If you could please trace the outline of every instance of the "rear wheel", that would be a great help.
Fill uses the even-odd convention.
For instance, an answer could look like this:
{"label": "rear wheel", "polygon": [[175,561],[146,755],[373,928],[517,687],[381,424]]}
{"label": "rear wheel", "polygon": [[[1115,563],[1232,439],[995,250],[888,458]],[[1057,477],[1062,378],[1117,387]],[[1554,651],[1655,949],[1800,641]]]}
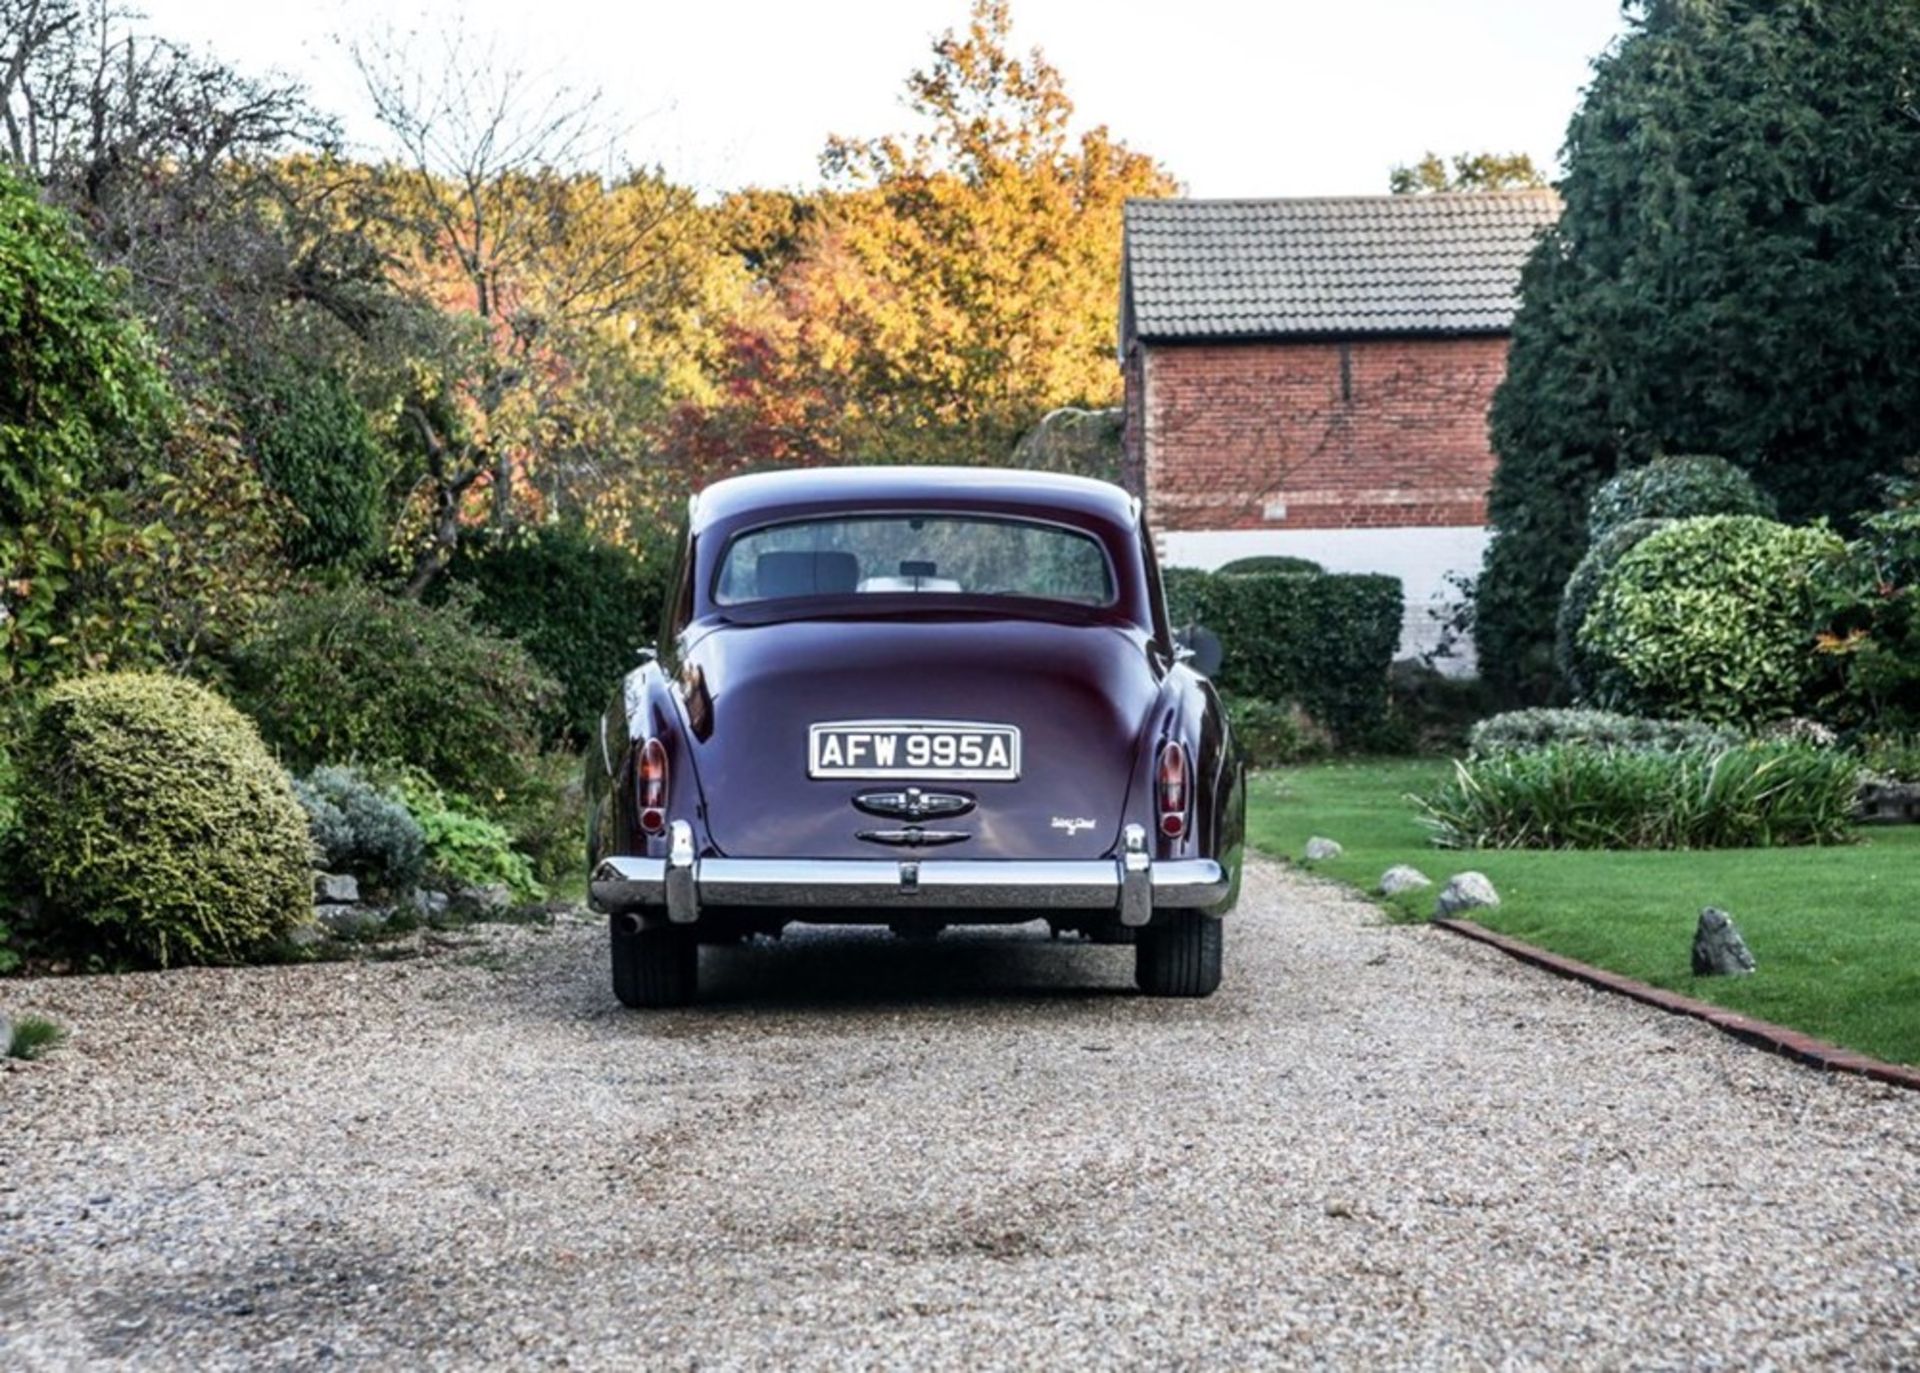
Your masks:
{"label": "rear wheel", "polygon": [[698,979],[698,942],[692,927],[666,925],[635,932],[624,929],[625,918],[617,915],[611,918],[611,958],[613,990],[620,1003],[632,1008],[661,1008],[687,1005],[695,999]]}
{"label": "rear wheel", "polygon": [[1136,943],[1136,985],[1147,995],[1169,997],[1205,997],[1217,990],[1222,976],[1223,922],[1197,911],[1181,910],[1168,913],[1161,922],[1139,930]]}

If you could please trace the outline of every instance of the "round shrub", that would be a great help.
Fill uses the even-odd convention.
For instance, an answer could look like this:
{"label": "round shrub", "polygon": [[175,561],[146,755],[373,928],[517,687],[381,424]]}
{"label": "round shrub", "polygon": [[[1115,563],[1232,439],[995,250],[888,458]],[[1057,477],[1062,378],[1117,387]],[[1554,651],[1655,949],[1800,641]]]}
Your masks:
{"label": "round shrub", "polygon": [[1325,572],[1325,568],[1317,562],[1305,558],[1283,555],[1261,555],[1238,559],[1219,568],[1220,574],[1232,576],[1302,574],[1319,574]]}
{"label": "round shrub", "polygon": [[473,606],[474,618],[492,632],[519,641],[541,667],[559,681],[564,691],[544,723],[551,736],[569,735],[576,745],[585,743],[619,680],[637,664],[635,650],[657,638],[673,562],[664,546],[638,554],[604,541],[575,524],[556,523],[517,533],[505,541],[464,543],[447,571],[451,584],[471,586],[478,594]]}
{"label": "round shrub", "polygon": [[1771,518],[1777,514],[1775,505],[1744,470],[1723,458],[1711,456],[1663,456],[1614,476],[1597,490],[1589,506],[1589,540],[1596,543],[1627,522],[1643,519],[1678,519],[1717,515],[1747,515]]}
{"label": "round shrub", "polygon": [[420,877],[426,857],[423,830],[403,803],[383,792],[354,768],[325,765],[294,781],[294,790],[308,818],[310,832],[324,867],[329,871],[350,873],[375,890],[394,893],[409,889]]}
{"label": "round shrub", "polygon": [[47,693],[19,762],[36,783],[22,795],[21,832],[50,933],[161,966],[243,958],[286,933],[311,907],[311,850],[307,822],[288,781],[249,722],[217,695],[184,679],[152,674],[114,674],[68,681]]}
{"label": "round shrub", "polygon": [[558,696],[558,688],[519,644],[485,634],[471,622],[467,596],[434,608],[361,585],[286,595],[273,602],[232,655],[235,702],[258,722],[263,735],[290,765],[302,770],[337,761],[404,763],[421,769],[439,785],[487,806],[503,802],[522,789],[540,737],[539,722]]}
{"label": "round shrub", "polygon": [[1817,568],[1842,550],[1841,540],[1822,528],[1794,528],[1749,515],[1681,520],[1645,539],[1623,557],[1605,582],[1581,632],[1581,644],[1608,663],[1602,692],[1607,704],[1639,713],[1732,722],[1769,720],[1795,712],[1815,674],[1812,579]]}
{"label": "round shrub", "polygon": [[1555,665],[1576,700],[1593,699],[1606,664],[1581,644],[1579,633],[1608,575],[1624,555],[1648,536],[1671,523],[1668,519],[1644,518],[1630,520],[1607,531],[1594,541],[1569,578],[1563,592],[1556,621]]}

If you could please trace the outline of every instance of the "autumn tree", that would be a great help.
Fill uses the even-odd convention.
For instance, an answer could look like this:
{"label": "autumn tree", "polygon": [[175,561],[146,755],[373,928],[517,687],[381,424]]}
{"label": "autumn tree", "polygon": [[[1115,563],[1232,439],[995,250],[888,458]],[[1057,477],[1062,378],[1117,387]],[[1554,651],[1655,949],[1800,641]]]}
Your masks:
{"label": "autumn tree", "polygon": [[1393,167],[1389,181],[1390,192],[1397,195],[1495,191],[1540,188],[1548,183],[1525,152],[1460,154],[1447,161],[1430,150],[1417,163]]}
{"label": "autumn tree", "polygon": [[785,455],[908,460],[1008,460],[1016,438],[1040,416],[1062,405],[1110,405],[1120,385],[1114,358],[1122,206],[1128,197],[1171,195],[1175,183],[1152,160],[1116,140],[1103,125],[1076,134],[1061,74],[1037,51],[1022,57],[1009,50],[1010,14],[1003,0],[976,0],[967,29],[936,40],[930,65],[907,78],[909,105],[925,123],[919,133],[830,141],[822,161],[831,191],[798,229],[802,245],[770,281],[771,308],[745,320],[735,347],[748,398],[770,407],[768,430],[786,428]]}
{"label": "autumn tree", "polygon": [[677,302],[692,268],[681,242],[694,217],[691,194],[652,172],[619,167],[597,94],[576,92],[517,66],[456,27],[431,45],[392,37],[359,45],[353,55],[398,156],[378,169],[404,282],[437,307],[438,337],[423,341],[420,384],[402,407],[422,462],[422,528],[407,580],[412,592],[423,590],[447,563],[479,498],[494,529],[507,528],[544,463],[589,450],[608,436],[606,407],[586,400],[596,368],[616,367],[622,338],[631,344],[651,316]]}

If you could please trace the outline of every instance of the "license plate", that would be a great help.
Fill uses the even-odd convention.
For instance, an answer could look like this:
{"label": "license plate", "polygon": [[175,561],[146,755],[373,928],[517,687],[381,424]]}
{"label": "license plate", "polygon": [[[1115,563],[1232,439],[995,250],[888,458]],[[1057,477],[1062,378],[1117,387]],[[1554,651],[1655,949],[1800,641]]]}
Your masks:
{"label": "license plate", "polygon": [[1017,780],[1020,774],[1021,740],[1019,728],[1002,725],[942,722],[857,721],[816,724],[809,729],[809,777],[816,778],[968,780]]}

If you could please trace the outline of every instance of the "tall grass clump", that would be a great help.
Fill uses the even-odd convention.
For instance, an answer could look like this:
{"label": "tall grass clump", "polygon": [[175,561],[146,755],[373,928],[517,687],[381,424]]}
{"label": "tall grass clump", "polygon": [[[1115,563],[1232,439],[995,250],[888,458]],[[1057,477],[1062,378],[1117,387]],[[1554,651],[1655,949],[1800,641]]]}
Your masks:
{"label": "tall grass clump", "polygon": [[1834,844],[1848,841],[1858,778],[1858,761],[1843,753],[1790,742],[1662,752],[1596,748],[1564,743],[1527,751],[1500,751],[1457,764],[1453,777],[1419,802],[1437,847],[1459,849],[1710,849]]}

